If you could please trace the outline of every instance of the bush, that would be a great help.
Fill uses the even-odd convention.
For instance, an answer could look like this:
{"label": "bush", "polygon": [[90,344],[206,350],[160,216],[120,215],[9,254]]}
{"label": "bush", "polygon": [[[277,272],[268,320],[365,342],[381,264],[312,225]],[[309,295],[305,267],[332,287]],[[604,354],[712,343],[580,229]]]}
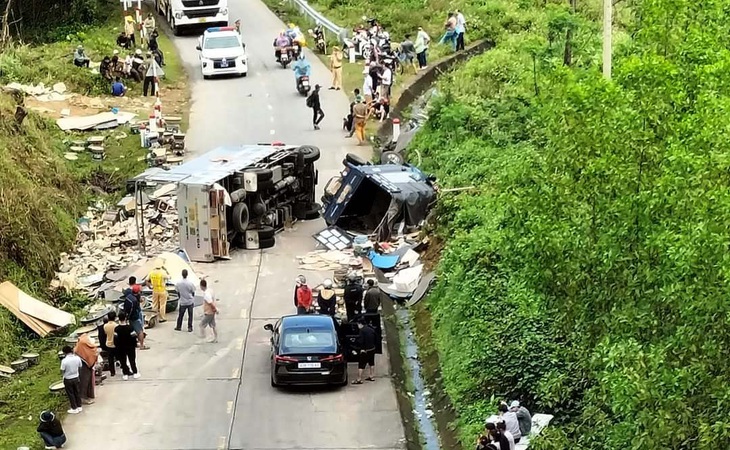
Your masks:
{"label": "bush", "polygon": [[440,83],[441,95],[427,124],[411,145],[424,155],[425,169],[436,173],[445,187],[476,185],[478,190],[443,196],[438,208],[439,232],[448,242],[438,266],[439,284],[428,301],[442,364],[444,384],[458,414],[463,445],[470,446],[486,415],[494,412],[497,400],[518,398],[534,412],[547,412],[557,416],[552,426],[530,446],[539,449],[709,449],[730,447],[729,407],[725,401],[730,365],[723,352],[730,342],[725,294],[730,263],[725,255],[730,236],[726,223],[730,207],[728,130],[722,118],[730,105],[730,87],[726,75],[730,57],[721,38],[727,17],[720,5],[637,3],[642,23],[627,23],[634,39],[618,32],[613,83],[601,78],[599,28],[590,8],[574,14],[560,6],[517,5],[526,11],[514,21],[499,21],[502,31],[495,50],[472,60]]}

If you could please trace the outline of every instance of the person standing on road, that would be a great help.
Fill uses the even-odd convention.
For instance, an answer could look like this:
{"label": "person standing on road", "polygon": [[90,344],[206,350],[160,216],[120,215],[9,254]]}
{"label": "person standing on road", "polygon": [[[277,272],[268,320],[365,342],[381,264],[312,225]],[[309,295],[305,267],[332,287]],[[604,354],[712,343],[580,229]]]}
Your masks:
{"label": "person standing on road", "polygon": [[337,298],[334,290],[333,289],[333,283],[331,279],[326,279],[323,283],[323,288],[318,293],[318,297],[317,302],[320,309],[320,314],[327,315],[334,317],[336,313]]}
{"label": "person standing on road", "polygon": [[146,350],[150,347],[145,346],[144,317],[142,310],[141,291],[141,286],[137,283],[135,275],[128,278],[129,288],[124,291],[125,298],[123,308],[130,325],[136,334],[140,345],[140,350]]}
{"label": "person standing on road", "polygon": [[130,374],[136,380],[141,376],[138,372],[136,361],[136,352],[137,338],[136,333],[131,325],[127,323],[127,315],[123,312],[119,314],[119,322],[114,331],[114,343],[120,363],[123,374],[123,380],[128,380]]}
{"label": "person standing on road", "polygon": [[342,86],[342,74],[343,54],[341,50],[338,46],[334,46],[330,58],[330,69],[333,74],[332,84],[331,85],[330,90],[340,90]]}
{"label": "person standing on road", "polygon": [[352,322],[360,315],[362,310],[363,288],[361,284],[357,282],[357,279],[353,276],[349,276],[343,294],[347,315],[348,322]]}
{"label": "person standing on road", "polygon": [[116,374],[116,360],[118,359],[116,347],[114,343],[114,336],[115,330],[118,324],[116,321],[116,312],[110,311],[107,317],[107,321],[102,328],[104,333],[103,340],[100,332],[99,336],[100,342],[104,342],[107,353],[107,359],[109,366],[110,376],[114,377]]}
{"label": "person standing on road", "polygon": [[422,27],[418,27],[418,32],[416,38],[415,44],[415,49],[418,62],[419,66],[419,70],[424,70],[427,66],[427,52],[431,39],[429,35],[424,31]]}
{"label": "person standing on road", "polygon": [[371,279],[367,281],[368,288],[365,294],[364,301],[365,314],[378,314],[381,303],[381,299],[382,293],[379,287],[374,285],[374,281]]}
{"label": "person standing on road", "polygon": [[361,102],[353,106],[353,127],[358,141],[358,145],[363,145],[366,141],[366,124],[372,113],[372,109],[369,108],[366,100],[362,100]]}
{"label": "person standing on road", "polygon": [[380,95],[383,99],[388,101],[390,100],[392,81],[393,83],[393,73],[391,69],[387,66],[383,66],[381,74]]}
{"label": "person standing on road", "polygon": [[167,283],[170,277],[169,273],[164,267],[163,260],[159,259],[155,262],[155,267],[148,277],[147,285],[152,288],[152,297],[153,309],[156,310],[160,318],[159,322],[163,323],[167,321],[166,316],[166,306],[168,298]]}
{"label": "person standing on road", "polygon": [[155,79],[164,75],[164,72],[151,52],[147,52],[145,63],[146,70],[143,85],[143,96],[148,96],[149,91],[153,97],[158,95]]}
{"label": "person standing on road", "polygon": [[175,329],[177,331],[181,331],[182,322],[186,311],[188,314],[188,332],[193,332],[193,314],[194,300],[196,288],[194,284],[188,278],[188,273],[187,269],[182,269],[182,275],[183,279],[176,284],[176,289],[179,295],[179,308],[177,321]]}
{"label": "person standing on road", "polygon": [[200,287],[203,292],[204,301],[203,303],[204,315],[200,325],[202,338],[206,337],[205,327],[210,327],[213,332],[213,339],[208,342],[214,343],[218,343],[218,338],[216,326],[215,317],[218,312],[218,310],[213,293],[207,286],[207,281],[203,279],[204,280],[200,280]]}
{"label": "person standing on road", "polygon": [[64,346],[62,350],[65,356],[61,362],[60,368],[62,372],[65,391],[70,403],[70,408],[67,412],[70,414],[77,414],[82,412],[82,406],[80,392],[80,382],[79,378],[82,365],[83,364],[80,357],[74,354],[71,346]]}
{"label": "person standing on road", "polygon": [[307,314],[310,312],[312,305],[312,294],[311,290],[307,285],[306,279],[303,275],[299,275],[296,280],[296,285],[294,293],[294,303],[297,310],[297,314]]}
{"label": "person standing on road", "polygon": [[82,361],[82,366],[79,371],[79,382],[80,396],[83,404],[93,404],[95,396],[94,389],[95,385],[94,368],[98,358],[97,351],[97,347],[91,340],[88,334],[84,333],[79,338],[74,348],[74,353],[80,357]]}
{"label": "person standing on road", "polygon": [[308,107],[312,108],[313,112],[313,126],[315,130],[320,130],[319,124],[323,119],[325,115],[321,107],[319,92],[321,87],[319,84],[316,84],[313,90],[307,99],[306,103]]}
{"label": "person standing on road", "polygon": [[366,380],[371,381],[375,381],[375,362],[376,338],[377,338],[375,330],[365,323],[363,319],[358,322],[359,333],[357,340],[359,348],[358,375],[357,379],[351,383],[355,385],[363,384],[363,378],[364,369],[369,365],[369,375]]}
{"label": "person standing on road", "polygon": [[40,419],[37,431],[44,443],[45,449],[55,449],[62,448],[66,441],[66,437],[60,421],[58,419],[52,411],[43,411],[40,415]]}

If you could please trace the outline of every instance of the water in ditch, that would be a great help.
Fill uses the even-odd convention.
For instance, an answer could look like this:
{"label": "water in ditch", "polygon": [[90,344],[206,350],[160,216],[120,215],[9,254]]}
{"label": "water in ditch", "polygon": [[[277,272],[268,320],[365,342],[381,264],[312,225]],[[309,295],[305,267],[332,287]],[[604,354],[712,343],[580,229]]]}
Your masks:
{"label": "water in ditch", "polygon": [[422,369],[419,360],[418,346],[416,342],[415,331],[412,325],[409,311],[405,308],[399,308],[394,312],[403,335],[401,345],[404,355],[404,367],[406,371],[406,376],[413,390],[407,394],[411,397],[414,415],[418,425],[418,429],[422,442],[421,450],[440,450],[440,439],[434,421],[434,413],[431,402],[430,393],[422,374]]}

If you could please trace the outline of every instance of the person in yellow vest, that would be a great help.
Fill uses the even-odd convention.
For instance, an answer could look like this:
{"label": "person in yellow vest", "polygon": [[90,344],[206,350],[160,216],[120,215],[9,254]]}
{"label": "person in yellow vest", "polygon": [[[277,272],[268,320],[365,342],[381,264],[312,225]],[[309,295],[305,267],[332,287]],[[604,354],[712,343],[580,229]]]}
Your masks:
{"label": "person in yellow vest", "polygon": [[167,321],[166,316],[166,305],[168,297],[166,285],[167,281],[170,277],[169,273],[164,267],[163,261],[158,259],[155,264],[155,269],[147,276],[147,285],[152,288],[152,299],[153,307],[158,313],[160,318],[159,322],[162,323]]}

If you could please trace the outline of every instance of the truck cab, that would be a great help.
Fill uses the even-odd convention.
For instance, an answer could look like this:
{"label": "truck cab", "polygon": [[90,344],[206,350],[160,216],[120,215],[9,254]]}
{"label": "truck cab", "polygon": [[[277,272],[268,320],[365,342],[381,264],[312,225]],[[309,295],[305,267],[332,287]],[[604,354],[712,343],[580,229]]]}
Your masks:
{"label": "truck cab", "polygon": [[175,35],[178,36],[183,29],[199,25],[212,26],[220,26],[225,27],[229,25],[229,21],[228,0],[155,0],[155,9],[165,18]]}

